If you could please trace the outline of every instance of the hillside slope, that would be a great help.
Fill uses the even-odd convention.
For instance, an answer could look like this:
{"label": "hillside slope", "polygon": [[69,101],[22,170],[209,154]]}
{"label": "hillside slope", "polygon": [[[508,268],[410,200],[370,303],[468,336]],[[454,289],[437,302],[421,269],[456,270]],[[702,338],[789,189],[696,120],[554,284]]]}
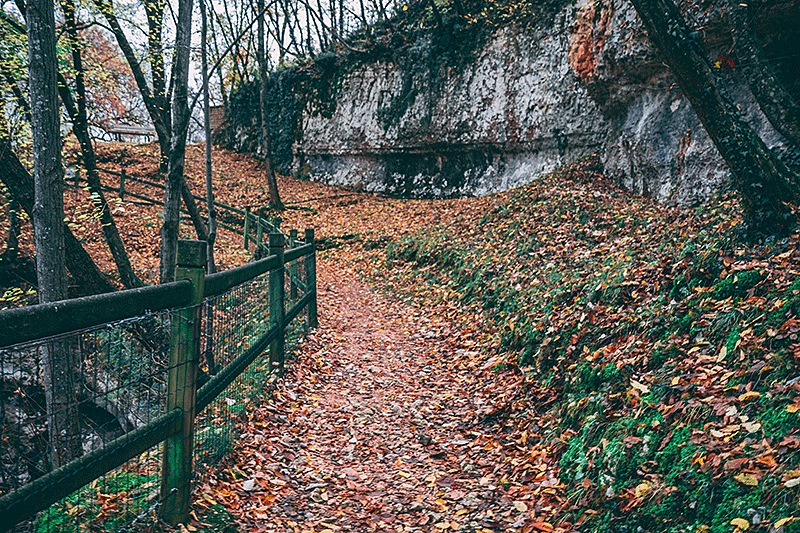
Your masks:
{"label": "hillside slope", "polygon": [[[629,196],[598,174],[597,159],[589,158],[511,193],[495,197],[493,208],[465,213],[446,223],[388,245],[386,265],[394,269],[389,284],[432,301],[456,300],[483,311],[494,335],[487,345],[492,357],[485,366],[501,373],[515,372],[521,378],[484,411],[485,421],[504,424],[520,450],[546,447],[557,459],[568,498],[555,517],[585,531],[799,531],[800,439],[800,321],[800,253],[797,232],[789,239],[748,247],[737,242],[737,202],[723,198],[694,211],[666,209],[644,199]],[[537,484],[520,459],[510,482]]]}

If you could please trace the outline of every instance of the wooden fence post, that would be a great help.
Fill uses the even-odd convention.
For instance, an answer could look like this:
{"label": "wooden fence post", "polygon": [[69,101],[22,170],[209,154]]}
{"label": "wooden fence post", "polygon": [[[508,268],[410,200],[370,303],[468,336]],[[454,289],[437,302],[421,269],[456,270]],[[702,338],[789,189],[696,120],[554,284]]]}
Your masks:
{"label": "wooden fence post", "polygon": [[182,430],[164,441],[161,480],[161,490],[162,506],[159,513],[162,519],[172,525],[187,521],[189,517],[193,452],[193,430],[195,410],[196,388],[200,351],[201,305],[203,300],[207,244],[203,241],[179,240],[178,244],[175,280],[189,279],[192,283],[192,299],[189,307],[177,311],[171,317],[170,356],[166,411],[180,409],[183,413]]}
{"label": "wooden fence post", "polygon": [[277,255],[279,267],[275,270],[271,271],[269,275],[270,327],[278,325],[280,329],[270,345],[270,363],[272,368],[283,370],[285,355],[285,333],[282,326],[285,317],[284,270],[284,235],[279,232],[270,232],[269,237],[269,255]]}
{"label": "wooden fence post", "polygon": [[257,249],[262,245],[263,239],[263,222],[261,214],[261,210],[259,210],[256,222],[257,222],[257,238],[256,236]]}
{"label": "wooden fence post", "polygon": [[120,177],[119,198],[124,202],[125,192],[126,172],[123,168]]}
{"label": "wooden fence post", "polygon": [[244,235],[244,250],[248,250],[249,233],[250,217],[250,206],[245,207],[245,212],[244,227],[243,231]]}
{"label": "wooden fence post", "polygon": [[[299,261],[294,261],[290,266],[289,274],[290,280],[290,293],[289,297],[291,302],[296,302],[298,295],[298,291],[297,280],[299,276]],[[295,228],[289,231],[289,238],[288,247],[294,249],[297,238],[298,232]]]}
{"label": "wooden fence post", "polygon": [[306,290],[312,295],[308,303],[307,314],[308,326],[312,328],[318,327],[317,291],[316,274],[316,248],[313,228],[307,228],[305,231],[305,240],[306,244],[310,244],[314,247],[311,254],[307,255],[305,260],[306,276]]}

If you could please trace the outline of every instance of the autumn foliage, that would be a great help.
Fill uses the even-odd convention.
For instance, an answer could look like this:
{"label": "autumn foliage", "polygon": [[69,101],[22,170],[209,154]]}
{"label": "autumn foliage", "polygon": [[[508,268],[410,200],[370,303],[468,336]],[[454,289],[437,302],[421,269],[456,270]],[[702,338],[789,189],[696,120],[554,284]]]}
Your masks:
{"label": "autumn foliage", "polygon": [[[267,401],[240,420],[238,444],[201,483],[191,528],[210,532],[239,526],[243,531],[632,531],[673,532],[794,531],[799,527],[800,445],[800,342],[800,267],[799,234],[754,245],[742,245],[737,203],[726,195],[695,209],[666,208],[630,194],[603,178],[597,158],[587,158],[519,189],[483,198],[437,201],[391,199],[280,176],[279,185],[288,210],[263,213],[287,228],[315,227],[319,238],[320,326],[298,348],[288,372]],[[257,160],[221,150],[215,154],[215,190],[222,203],[257,209],[269,202]],[[126,198],[113,208],[140,276],[156,279],[158,207]],[[156,173],[157,156],[153,146],[104,145],[102,165],[150,179]],[[67,192],[71,224],[107,271],[113,268],[100,243],[99,229],[81,189]],[[248,261],[239,236],[222,231],[218,256],[223,269]],[[200,191],[203,150],[192,146],[188,153],[190,182]],[[25,232],[21,249],[31,251]]]}

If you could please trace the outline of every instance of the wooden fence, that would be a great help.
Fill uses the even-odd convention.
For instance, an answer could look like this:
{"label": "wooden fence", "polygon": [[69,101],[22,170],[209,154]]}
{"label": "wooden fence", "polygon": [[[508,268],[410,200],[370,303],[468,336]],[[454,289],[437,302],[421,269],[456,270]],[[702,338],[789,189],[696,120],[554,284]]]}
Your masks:
{"label": "wooden fence", "polygon": [[[233,217],[242,218],[242,228],[238,228],[228,223],[217,220],[217,225],[233,233],[243,236],[243,245],[245,249],[249,249],[249,242],[255,243],[258,247],[263,244],[263,234],[275,231],[280,231],[279,219],[272,221],[261,215],[260,210],[254,214],[251,206],[245,206],[243,210],[215,200],[214,205],[220,210],[229,214]],[[146,195],[133,192],[130,188],[130,183],[135,182],[150,188],[163,191],[165,186],[159,183],[128,175],[125,169],[119,172],[98,168],[99,172],[117,177],[119,181],[119,187],[103,186],[103,191],[117,193],[119,198],[124,201],[126,196],[152,204],[160,204],[161,201]],[[78,186],[81,180],[79,168],[77,166],[73,178],[74,186]],[[206,198],[196,195],[191,196],[205,207]],[[186,215],[185,209],[181,212]],[[255,230],[255,235],[250,234]]]}
{"label": "wooden fence", "polygon": [[[289,240],[290,249],[285,249],[285,236],[278,232],[269,233],[269,254],[266,258],[227,271],[206,276],[204,272],[206,243],[202,241],[179,241],[176,281],[172,283],[8,310],[0,312],[0,354],[20,346],[37,340],[69,335],[73,332],[163,310],[170,310],[168,381],[165,413],[109,443],[0,497],[0,531],[5,531],[163,441],[159,516],[172,524],[188,519],[191,487],[193,434],[196,417],[269,347],[270,365],[281,369],[285,360],[284,345],[287,326],[304,311],[309,327],[317,327],[316,259],[313,228],[305,231],[304,241]],[[242,284],[268,273],[269,328],[239,353],[199,388],[197,379],[200,361],[201,309],[204,304]],[[290,300],[295,302],[287,311],[284,284],[289,280]],[[299,265],[302,259],[304,272],[300,276]]]}

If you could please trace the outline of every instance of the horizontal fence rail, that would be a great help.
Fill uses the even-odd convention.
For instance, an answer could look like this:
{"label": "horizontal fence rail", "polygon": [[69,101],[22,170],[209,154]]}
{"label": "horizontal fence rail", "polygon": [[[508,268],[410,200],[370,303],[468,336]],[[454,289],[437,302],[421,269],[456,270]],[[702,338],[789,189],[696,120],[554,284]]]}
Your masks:
{"label": "horizontal fence rail", "polygon": [[[230,448],[234,424],[242,408],[241,395],[261,388],[265,379],[284,366],[286,340],[297,334],[293,321],[302,316],[307,327],[317,327],[314,230],[306,230],[304,241],[271,232],[268,257],[221,273],[204,275],[205,242],[179,241],[177,282],[0,312],[0,531],[6,531],[23,521],[33,521],[29,529],[64,531],[64,521],[92,520],[109,498],[119,498],[113,505],[128,523],[157,518],[173,524],[187,520],[194,478]],[[44,379],[53,354],[60,354],[68,363],[68,373]],[[71,418],[75,424],[54,436],[51,430]]]}

